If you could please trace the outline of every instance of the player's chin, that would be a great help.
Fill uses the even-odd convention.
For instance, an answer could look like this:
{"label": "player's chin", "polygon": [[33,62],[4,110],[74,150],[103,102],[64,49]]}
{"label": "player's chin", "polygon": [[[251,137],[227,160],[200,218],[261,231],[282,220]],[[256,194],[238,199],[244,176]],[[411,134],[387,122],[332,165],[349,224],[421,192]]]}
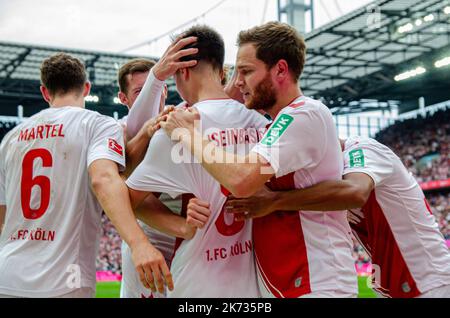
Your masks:
{"label": "player's chin", "polygon": [[244,104],[246,107],[247,108],[253,110],[257,110],[258,108],[255,104],[251,98],[247,98],[249,99],[244,99]]}

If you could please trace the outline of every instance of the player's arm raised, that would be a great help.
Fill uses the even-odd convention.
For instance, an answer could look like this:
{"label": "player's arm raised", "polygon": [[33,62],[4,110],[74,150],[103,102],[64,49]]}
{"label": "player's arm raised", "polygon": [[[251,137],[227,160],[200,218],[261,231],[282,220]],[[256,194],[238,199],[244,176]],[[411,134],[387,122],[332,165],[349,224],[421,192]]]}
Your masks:
{"label": "player's arm raised", "polygon": [[151,245],[144,233],[137,223],[136,219],[132,210],[126,185],[120,176],[117,164],[109,160],[102,159],[94,161],[89,167],[89,173],[93,190],[103,209],[114,225],[122,238],[131,247],[133,261],[140,276],[141,281],[146,288],[151,288],[155,293],[157,288],[159,292],[164,292],[164,282],[170,290],[174,289],[172,277],[162,254],[155,248]]}
{"label": "player's arm raised", "polygon": [[130,110],[127,120],[128,133],[130,138],[134,137],[143,126],[146,121],[158,114],[160,99],[163,89],[165,79],[166,80],[176,73],[178,69],[192,67],[197,64],[197,60],[183,61],[179,61],[183,57],[198,53],[198,48],[183,48],[198,41],[196,37],[190,37],[183,39],[178,39],[171,44],[155,66],[150,71],[149,76],[141,92]]}
{"label": "player's arm raised", "polygon": [[196,126],[200,120],[200,116],[197,110],[191,108],[187,110],[177,110],[169,114],[166,121],[162,121],[160,125],[172,139],[181,141],[194,155],[201,163],[204,168],[222,185],[236,197],[249,197],[261,189],[268,180],[274,175],[274,171],[266,160],[258,154],[252,152],[246,156],[235,155],[227,152],[206,139],[204,139],[202,134]]}
{"label": "player's arm raised", "polygon": [[265,188],[251,198],[241,199],[231,198],[226,204],[227,211],[231,213],[235,213],[238,220],[262,217],[276,211],[334,211],[361,208],[367,201],[374,187],[374,182],[369,175],[362,173],[349,173],[344,176],[344,180],[338,181],[326,181],[308,188],[281,192],[273,192]]}

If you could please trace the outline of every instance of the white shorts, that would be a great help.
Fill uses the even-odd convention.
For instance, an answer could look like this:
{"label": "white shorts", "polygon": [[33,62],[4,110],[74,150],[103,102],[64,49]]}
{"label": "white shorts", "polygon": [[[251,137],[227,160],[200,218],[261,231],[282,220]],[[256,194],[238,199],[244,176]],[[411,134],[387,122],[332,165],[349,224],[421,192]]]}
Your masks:
{"label": "white shorts", "polygon": [[447,285],[436,288],[435,288],[425,293],[424,293],[417,297],[418,298],[450,298],[450,285]]}

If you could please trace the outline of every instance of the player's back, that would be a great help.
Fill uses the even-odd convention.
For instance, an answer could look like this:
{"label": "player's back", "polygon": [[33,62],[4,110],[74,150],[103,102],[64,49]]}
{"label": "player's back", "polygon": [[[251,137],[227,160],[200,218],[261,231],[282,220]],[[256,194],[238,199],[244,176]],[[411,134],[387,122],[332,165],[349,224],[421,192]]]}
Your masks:
{"label": "player's back", "polygon": [[[177,249],[171,267],[175,285],[174,291],[167,294],[171,297],[259,297],[253,253],[252,232],[252,221],[237,222],[232,215],[225,212],[223,208],[229,194],[199,163],[194,163],[189,152],[173,144],[165,133],[161,131],[155,134],[152,140],[143,166],[138,167],[126,184],[135,189],[169,193],[173,196],[183,193],[191,193],[202,200],[210,203],[211,216],[203,229],[198,231],[192,240],[178,241]],[[262,138],[268,121],[261,115],[254,111],[249,111],[240,103],[230,100],[208,100],[194,105],[200,113],[203,135],[214,143],[230,152],[247,153]],[[145,188],[139,180],[145,175]],[[161,158],[162,154],[172,156],[167,158]],[[142,168],[148,164],[148,169]]]}
{"label": "player's back", "polygon": [[[365,206],[361,209],[363,214],[358,211],[351,211],[359,216],[353,219],[352,227],[371,255],[375,268],[375,277],[380,285],[380,291],[394,297],[413,297],[437,287],[450,284],[450,254],[421,188],[396,155],[387,147],[370,138],[354,137],[346,141],[344,154],[345,162],[345,174],[353,172],[363,172],[371,176],[375,184],[375,188]],[[361,223],[354,223],[359,219]]]}
{"label": "player's back", "polygon": [[7,210],[5,224],[0,243],[0,294],[5,294],[30,297],[52,297],[71,292],[74,288],[87,287],[95,289],[95,259],[100,231],[101,208],[90,187],[88,165],[97,159],[108,157],[100,149],[109,149],[111,158],[123,156],[122,142],[114,139],[117,135],[108,140],[98,136],[118,124],[111,118],[77,107],[48,108],[30,118],[17,127],[5,137],[0,148],[2,180],[4,185]]}

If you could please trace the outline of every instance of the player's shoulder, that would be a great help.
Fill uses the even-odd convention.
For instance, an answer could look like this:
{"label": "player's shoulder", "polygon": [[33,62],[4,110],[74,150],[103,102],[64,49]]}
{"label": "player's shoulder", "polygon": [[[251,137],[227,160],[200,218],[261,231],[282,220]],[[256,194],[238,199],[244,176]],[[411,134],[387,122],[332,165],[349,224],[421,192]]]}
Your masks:
{"label": "player's shoulder", "polygon": [[368,151],[370,151],[370,156],[372,157],[383,158],[387,160],[393,160],[397,157],[392,150],[383,144],[372,138],[366,137],[357,136],[353,136],[348,138],[345,142],[344,151],[344,155],[350,157],[359,151],[363,155],[368,155]]}
{"label": "player's shoulder", "polygon": [[90,110],[86,110],[86,112],[84,115],[85,119],[88,120],[97,125],[105,125],[121,127],[120,125],[120,121],[117,120],[112,117],[105,115],[98,113],[100,112]]}
{"label": "player's shoulder", "polygon": [[308,113],[315,113],[324,115],[331,115],[331,113],[327,106],[324,105],[321,101],[308,97],[304,96],[300,96],[284,108],[282,109],[281,114],[285,114],[294,116],[296,115]]}
{"label": "player's shoulder", "polygon": [[225,121],[231,125],[248,125],[265,127],[269,122],[263,115],[254,110],[249,110],[244,104],[232,99],[219,99],[217,100],[210,100],[198,103],[194,105],[199,111],[201,115],[206,115],[208,118],[221,119],[221,121]]}
{"label": "player's shoulder", "polygon": [[388,149],[387,147],[376,140],[372,138],[368,137],[356,136],[352,136],[348,138],[347,138],[345,142],[344,151],[355,150],[353,149],[359,148],[363,148],[377,150],[377,149],[382,150],[380,149],[384,150]]}

